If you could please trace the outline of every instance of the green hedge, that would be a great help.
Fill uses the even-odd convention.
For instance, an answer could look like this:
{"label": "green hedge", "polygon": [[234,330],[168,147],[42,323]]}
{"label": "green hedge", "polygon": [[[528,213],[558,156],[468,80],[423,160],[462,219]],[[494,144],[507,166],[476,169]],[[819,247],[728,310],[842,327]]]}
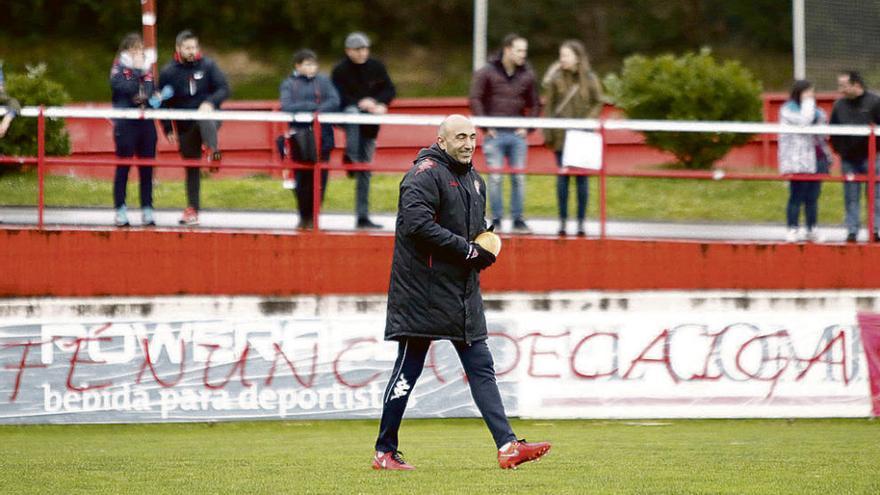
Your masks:
{"label": "green hedge", "polygon": [[[64,88],[59,84],[47,78],[45,65],[28,68],[28,74],[7,74],[6,87],[8,94],[19,101],[22,106],[60,106],[71,100]],[[0,140],[0,154],[10,156],[37,156],[37,118],[19,116],[13,121],[6,136]],[[46,118],[46,155],[70,155],[70,141],[65,126],[64,119],[52,119]]]}
{"label": "green hedge", "polygon": [[[707,121],[762,121],[761,83],[737,61],[716,62],[709,50],[705,49],[698,53],[689,53],[679,57],[664,55],[652,58],[638,55],[627,58],[620,76],[610,74],[605,81],[607,90],[614,103],[632,119]],[[745,144],[753,136],[748,134],[645,132],[647,145],[672,153],[683,167],[693,169],[710,168],[713,163],[727,154],[731,148]]]}

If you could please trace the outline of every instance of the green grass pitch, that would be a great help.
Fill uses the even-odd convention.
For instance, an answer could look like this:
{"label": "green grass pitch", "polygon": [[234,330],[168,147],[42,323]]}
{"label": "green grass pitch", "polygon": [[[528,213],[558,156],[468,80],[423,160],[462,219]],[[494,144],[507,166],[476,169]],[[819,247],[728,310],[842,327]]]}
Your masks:
{"label": "green grass pitch", "polygon": [[525,464],[513,472],[497,468],[494,445],[483,423],[477,419],[404,420],[400,445],[416,472],[376,472],[369,465],[378,421],[274,421],[204,424],[45,426],[0,426],[0,493],[150,493],[285,493],[468,494],[472,493],[599,494],[610,493],[659,494],[721,493],[738,494],[880,494],[880,422],[868,420],[714,420],[586,421],[514,420],[514,430],[528,439],[553,441],[553,451],[541,462]]}

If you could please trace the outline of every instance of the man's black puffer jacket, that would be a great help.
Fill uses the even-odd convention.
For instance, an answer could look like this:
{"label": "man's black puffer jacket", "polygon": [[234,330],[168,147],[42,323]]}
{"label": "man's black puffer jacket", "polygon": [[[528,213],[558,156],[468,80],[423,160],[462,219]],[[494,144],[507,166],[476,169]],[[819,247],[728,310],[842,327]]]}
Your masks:
{"label": "man's black puffer jacket", "polygon": [[488,338],[479,283],[479,274],[466,260],[472,240],[485,230],[486,187],[483,180],[470,164],[463,164],[453,159],[436,144],[422,151],[401,182],[389,294],[385,338],[391,340],[406,337],[421,337],[464,341],[468,343]]}

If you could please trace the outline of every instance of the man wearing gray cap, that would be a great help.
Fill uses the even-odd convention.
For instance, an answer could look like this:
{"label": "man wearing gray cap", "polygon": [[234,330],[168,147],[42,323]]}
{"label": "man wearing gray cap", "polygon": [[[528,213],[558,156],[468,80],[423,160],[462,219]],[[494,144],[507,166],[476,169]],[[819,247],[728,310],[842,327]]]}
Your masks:
{"label": "man wearing gray cap", "polygon": [[[396,90],[383,63],[369,56],[370,40],[363,32],[353,32],[345,39],[345,51],[346,57],[335,66],[332,72],[332,80],[340,95],[342,110],[347,113],[386,114],[390,103],[396,95]],[[344,162],[354,164],[369,164],[372,160],[375,150],[379,126],[375,125],[345,125],[346,143]],[[356,227],[360,229],[374,229],[382,227],[369,219],[369,203],[370,171],[364,170],[352,172],[356,182]]]}

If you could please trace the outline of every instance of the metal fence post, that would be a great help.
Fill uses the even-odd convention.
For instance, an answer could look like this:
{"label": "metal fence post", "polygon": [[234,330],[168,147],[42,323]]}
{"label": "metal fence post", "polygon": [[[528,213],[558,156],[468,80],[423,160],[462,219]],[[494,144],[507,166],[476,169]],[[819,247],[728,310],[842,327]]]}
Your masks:
{"label": "metal fence post", "polygon": [[600,120],[599,130],[601,139],[601,158],[599,179],[600,211],[600,239],[605,239],[606,235],[607,211],[607,175],[606,171],[607,165],[607,140],[605,124],[605,120]]}
{"label": "metal fence post", "polygon": [[38,118],[37,141],[38,150],[37,163],[38,185],[38,227],[41,231],[44,226],[44,185],[45,163],[45,122],[44,107],[42,104],[39,108]]}
{"label": "metal fence post", "polygon": [[876,184],[876,131],[875,124],[872,123],[870,127],[868,157],[868,177],[867,194],[868,198],[867,202],[868,208],[868,243],[874,242],[874,233],[876,229],[875,223],[877,220],[874,215],[876,202],[875,198]]}
{"label": "metal fence post", "polygon": [[321,186],[322,160],[322,140],[321,125],[317,111],[315,112],[313,122],[313,132],[315,140],[316,154],[316,160],[313,171],[313,226],[314,232],[320,229],[319,219],[321,204],[321,200],[322,190]]}

